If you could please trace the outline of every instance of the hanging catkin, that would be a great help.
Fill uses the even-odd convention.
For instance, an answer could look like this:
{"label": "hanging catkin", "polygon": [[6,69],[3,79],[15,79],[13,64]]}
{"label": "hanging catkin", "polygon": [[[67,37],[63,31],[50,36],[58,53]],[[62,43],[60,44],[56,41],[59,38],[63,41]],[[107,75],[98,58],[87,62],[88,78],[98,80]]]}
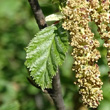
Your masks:
{"label": "hanging catkin", "polygon": [[[67,4],[66,5],[64,9],[63,7],[63,11],[62,11],[65,17],[64,18],[63,28],[69,31],[70,33],[71,39],[71,43],[70,43],[73,48],[72,55],[74,59],[73,70],[75,71],[77,80],[76,83],[79,87],[79,92],[82,96],[82,100],[84,104],[90,107],[95,108],[99,105],[99,100],[100,102],[103,98],[102,91],[101,89],[103,84],[100,78],[100,74],[98,65],[96,63],[101,56],[99,51],[95,48],[99,47],[99,42],[96,40],[94,40],[94,33],[92,33],[88,25],[88,23],[92,20],[90,16],[92,10],[94,10],[95,9],[92,7],[98,8],[96,7],[99,3],[98,0],[67,0]],[[92,16],[94,16],[93,14]]]}

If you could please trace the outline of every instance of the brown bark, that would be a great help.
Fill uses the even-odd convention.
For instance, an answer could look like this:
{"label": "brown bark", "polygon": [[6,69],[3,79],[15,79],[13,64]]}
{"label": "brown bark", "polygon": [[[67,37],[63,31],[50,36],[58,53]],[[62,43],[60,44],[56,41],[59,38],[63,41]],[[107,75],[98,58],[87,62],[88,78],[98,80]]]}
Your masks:
{"label": "brown bark", "polygon": [[47,26],[44,15],[39,5],[38,0],[28,0],[29,4],[30,4],[31,8],[33,11],[35,18],[35,19],[37,23],[39,28],[42,29],[46,27]]}

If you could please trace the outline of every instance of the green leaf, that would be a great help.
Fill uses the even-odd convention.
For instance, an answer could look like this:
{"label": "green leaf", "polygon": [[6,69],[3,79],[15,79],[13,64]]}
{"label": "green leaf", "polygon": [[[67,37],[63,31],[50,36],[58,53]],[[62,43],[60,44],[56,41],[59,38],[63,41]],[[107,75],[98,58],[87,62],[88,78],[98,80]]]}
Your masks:
{"label": "green leaf", "polygon": [[30,76],[32,76],[36,83],[37,84],[44,90],[46,88],[50,88],[53,86],[51,85],[53,76],[56,75],[57,69],[57,67],[63,63],[65,56],[66,53],[68,49],[68,42],[67,33],[63,30],[61,26],[58,27],[58,30],[56,26],[50,26],[37,33],[37,34],[31,41],[28,46],[26,50],[27,55],[26,56],[26,60],[25,65],[29,68],[30,74]]}

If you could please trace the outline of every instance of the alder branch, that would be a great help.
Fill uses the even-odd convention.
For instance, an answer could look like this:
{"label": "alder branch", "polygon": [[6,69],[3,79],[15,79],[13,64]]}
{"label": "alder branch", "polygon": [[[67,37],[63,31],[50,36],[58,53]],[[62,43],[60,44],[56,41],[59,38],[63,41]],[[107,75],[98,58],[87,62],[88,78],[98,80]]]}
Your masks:
{"label": "alder branch", "polygon": [[30,4],[31,8],[33,11],[35,18],[35,19],[37,23],[39,28],[42,29],[46,27],[47,26],[44,15],[42,11],[38,2],[38,0],[28,0],[29,4]]}
{"label": "alder branch", "polygon": [[[57,75],[53,77],[52,84],[52,89],[45,89],[46,92],[47,90],[47,92],[53,100],[54,104],[55,104],[56,110],[65,110],[65,108],[63,99],[61,91],[61,86],[59,74],[59,70],[56,74]],[[47,27],[47,26],[44,15],[39,5],[38,0],[28,0],[30,5],[32,9],[37,23],[40,29],[42,29],[46,27]],[[40,87],[36,85],[32,79],[28,78],[29,82],[37,88],[41,88]]]}
{"label": "alder branch", "polygon": [[52,88],[53,89],[47,90],[49,94],[53,100],[56,108],[56,110],[65,110],[65,108],[63,98],[61,92],[61,85],[60,81],[59,70],[57,74],[55,74],[57,75],[53,77]]}

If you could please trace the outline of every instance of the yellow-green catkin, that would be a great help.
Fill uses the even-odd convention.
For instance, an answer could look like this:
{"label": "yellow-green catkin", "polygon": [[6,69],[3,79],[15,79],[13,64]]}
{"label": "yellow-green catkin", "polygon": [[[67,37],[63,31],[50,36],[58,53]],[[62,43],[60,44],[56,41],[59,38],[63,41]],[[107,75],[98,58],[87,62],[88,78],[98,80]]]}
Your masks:
{"label": "yellow-green catkin", "polygon": [[[104,46],[105,47],[107,48],[107,55],[108,65],[110,69],[110,7],[109,9],[110,5],[110,4],[109,0],[100,0],[100,1],[99,3],[98,0],[97,0],[97,3],[98,1],[96,8],[93,10],[93,8],[91,4],[90,5],[90,6],[92,10],[90,14],[91,14],[91,19],[96,23],[98,27],[98,31],[101,36],[102,39],[104,39],[104,43],[105,41]],[[109,73],[109,78],[110,76],[110,71]],[[92,0],[90,1],[93,2]]]}
{"label": "yellow-green catkin", "polygon": [[[66,5],[64,9],[63,7],[63,11],[62,11],[65,17],[64,18],[63,28],[69,31],[70,33],[71,39],[71,43],[70,43],[73,48],[72,55],[74,59],[73,70],[75,71],[77,80],[76,83],[79,87],[79,92],[82,96],[82,100],[84,104],[90,107],[95,108],[99,105],[99,100],[100,102],[103,98],[102,91],[101,89],[103,84],[100,78],[100,74],[98,65],[96,64],[95,64],[101,56],[99,51],[95,48],[99,47],[99,42],[96,40],[94,40],[94,33],[92,33],[88,25],[89,22],[91,22],[91,18],[90,16],[91,10],[95,9],[94,8],[90,7],[90,0],[68,0]],[[96,0],[91,0],[95,2],[95,4],[93,4],[91,3],[92,6],[96,8],[96,6],[98,1]]]}

